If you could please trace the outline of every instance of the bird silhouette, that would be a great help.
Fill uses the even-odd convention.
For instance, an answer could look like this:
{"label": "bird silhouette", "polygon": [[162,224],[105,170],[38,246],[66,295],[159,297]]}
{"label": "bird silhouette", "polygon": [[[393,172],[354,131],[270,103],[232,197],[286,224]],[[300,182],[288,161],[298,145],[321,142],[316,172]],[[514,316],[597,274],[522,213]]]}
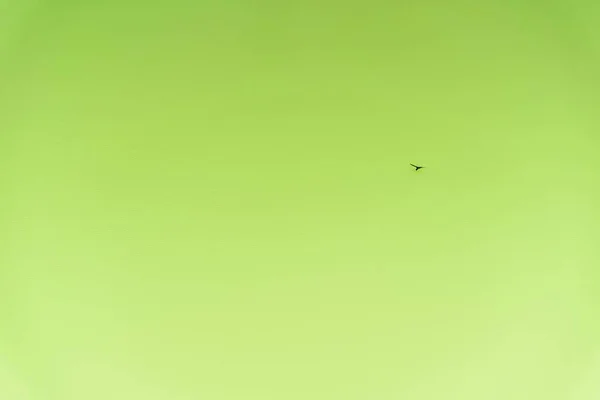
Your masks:
{"label": "bird silhouette", "polygon": [[418,166],[414,164],[410,163],[412,164],[409,164],[415,168],[415,171],[417,171],[422,168],[425,168],[422,166]]}

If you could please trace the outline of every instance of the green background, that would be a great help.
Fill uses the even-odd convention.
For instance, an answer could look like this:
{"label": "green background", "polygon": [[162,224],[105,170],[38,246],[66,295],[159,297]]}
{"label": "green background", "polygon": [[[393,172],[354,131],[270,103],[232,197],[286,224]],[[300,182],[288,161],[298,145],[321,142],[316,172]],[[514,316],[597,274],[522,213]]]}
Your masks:
{"label": "green background", "polygon": [[[96,2],[3,0],[0,11],[0,398],[8,400],[110,400],[479,399],[597,399],[600,394],[600,157],[600,58],[600,2],[587,0],[445,1],[146,1],[127,0]],[[408,162],[427,166],[415,174]]]}

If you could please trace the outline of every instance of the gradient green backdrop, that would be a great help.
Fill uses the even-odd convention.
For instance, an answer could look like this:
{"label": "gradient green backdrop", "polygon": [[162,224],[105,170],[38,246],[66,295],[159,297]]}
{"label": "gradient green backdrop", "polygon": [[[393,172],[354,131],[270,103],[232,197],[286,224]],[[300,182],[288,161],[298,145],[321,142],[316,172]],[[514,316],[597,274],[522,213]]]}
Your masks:
{"label": "gradient green backdrop", "polygon": [[[591,0],[427,1],[286,1],[262,0],[132,1],[4,0],[0,7],[0,398],[4,400],[448,400],[597,400],[600,395],[600,57],[600,2]],[[428,166],[415,174],[408,162]]]}

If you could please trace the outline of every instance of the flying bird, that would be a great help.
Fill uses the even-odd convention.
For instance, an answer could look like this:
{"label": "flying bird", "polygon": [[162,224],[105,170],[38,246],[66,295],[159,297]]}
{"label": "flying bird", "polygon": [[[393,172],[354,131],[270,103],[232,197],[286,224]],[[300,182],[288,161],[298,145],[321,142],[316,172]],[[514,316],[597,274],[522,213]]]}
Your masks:
{"label": "flying bird", "polygon": [[418,166],[411,163],[410,165],[414,167],[415,169],[415,171],[417,171],[422,168],[425,168],[422,166]]}

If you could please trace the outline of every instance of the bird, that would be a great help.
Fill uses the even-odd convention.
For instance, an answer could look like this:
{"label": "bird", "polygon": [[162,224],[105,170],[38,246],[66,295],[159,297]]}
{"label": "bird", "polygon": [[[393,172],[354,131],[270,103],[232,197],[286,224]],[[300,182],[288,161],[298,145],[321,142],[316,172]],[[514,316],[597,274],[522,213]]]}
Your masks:
{"label": "bird", "polygon": [[414,167],[415,169],[415,171],[417,171],[422,168],[424,168],[423,166],[419,166],[411,163],[410,165]]}

